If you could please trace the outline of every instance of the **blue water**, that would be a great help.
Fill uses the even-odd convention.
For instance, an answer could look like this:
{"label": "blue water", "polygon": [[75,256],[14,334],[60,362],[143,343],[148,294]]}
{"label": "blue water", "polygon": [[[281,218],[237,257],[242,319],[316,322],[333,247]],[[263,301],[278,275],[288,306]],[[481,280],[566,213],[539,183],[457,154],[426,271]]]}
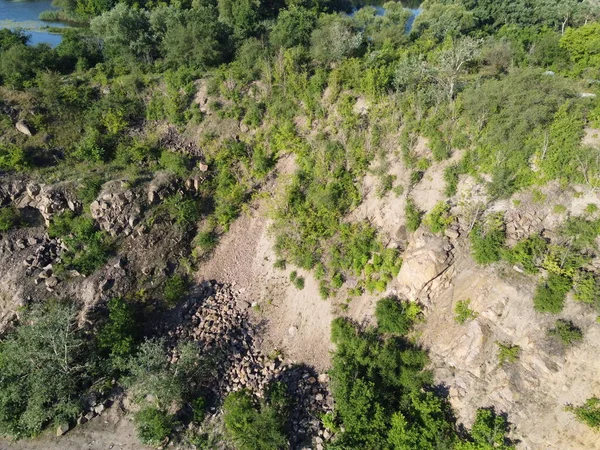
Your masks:
{"label": "blue water", "polygon": [[0,0],[0,28],[8,28],[12,29],[19,28],[23,29],[30,37],[29,44],[34,45],[40,43],[44,43],[54,47],[60,43],[62,39],[61,35],[42,30],[42,28],[49,25],[55,27],[64,27],[64,24],[52,22],[52,23],[43,22],[39,20],[39,14],[44,11],[48,10],[55,9],[52,5],[52,0],[24,0],[18,1],[4,0]]}
{"label": "blue water", "polygon": [[[418,15],[422,12],[422,8],[419,7],[420,2],[408,2],[400,1],[404,6],[411,14],[406,24],[406,33],[408,34],[411,30],[413,26],[414,22]],[[368,1],[364,4],[369,4],[375,8],[377,16],[382,16],[385,14],[385,10],[382,6],[378,5],[379,1],[368,2]],[[360,5],[355,8],[351,14],[352,15],[362,7]],[[413,7],[415,5],[418,7]]]}

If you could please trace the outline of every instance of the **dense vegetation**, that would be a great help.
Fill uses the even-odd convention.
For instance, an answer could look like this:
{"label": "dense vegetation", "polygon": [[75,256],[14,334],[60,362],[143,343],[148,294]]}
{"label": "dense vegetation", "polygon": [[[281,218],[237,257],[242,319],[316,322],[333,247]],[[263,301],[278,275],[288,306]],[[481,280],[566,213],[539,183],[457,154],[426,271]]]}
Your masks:
{"label": "dense vegetation", "polygon": [[[505,199],[520,191],[538,188],[551,181],[582,184],[595,191],[600,187],[600,148],[581,144],[586,127],[600,124],[597,80],[600,76],[600,7],[592,0],[428,0],[409,31],[410,13],[397,2],[383,3],[383,12],[356,0],[182,0],[174,1],[54,0],[61,9],[44,15],[90,26],[66,31],[59,46],[30,45],[26,34],[0,29],[0,172],[7,177],[23,175],[48,182],[72,182],[83,207],[54,217],[47,232],[67,247],[55,272],[90,276],[118,252],[124,236],[110,236],[91,218],[90,207],[107,180],[120,179],[135,187],[164,172],[181,182],[204,176],[197,190],[171,194],[159,204],[148,206],[145,226],[173,225],[193,248],[179,262],[178,271],[158,280],[151,293],[136,285],[128,298],[111,300],[98,323],[80,328],[74,306],[60,302],[29,308],[0,345],[0,433],[19,438],[36,435],[47,425],[76,420],[84,394],[110,378],[127,387],[141,408],[134,418],[142,442],[158,446],[193,420],[201,421],[206,405],[201,385],[210,382],[211,355],[200,355],[191,343],[180,343],[178,362],[170,362],[164,340],[146,337],[140,326],[154,296],[174,307],[190,288],[182,267],[200,263],[278,170],[289,176],[284,188],[272,201],[273,230],[280,269],[288,263],[316,274],[322,298],[384,291],[402,267],[401,252],[367,220],[348,220],[365,196],[361,181],[369,173],[377,179],[376,196],[392,194],[406,199],[404,217],[408,233],[423,227],[441,235],[455,220],[450,211],[462,179],[468,176],[484,186],[488,199]],[[325,419],[337,436],[329,448],[428,449],[508,449],[505,418],[492,410],[480,409],[470,434],[460,433],[446,399],[437,395],[426,367],[428,356],[407,337],[420,309],[388,297],[377,304],[377,327],[364,329],[340,318],[334,322],[332,339],[337,346],[331,373],[336,404],[336,416]],[[505,260],[533,277],[543,272],[532,302],[539,313],[560,313],[570,291],[576,300],[600,309],[600,277],[588,264],[596,255],[600,223],[593,210],[565,220],[557,240],[531,235],[509,248],[503,214],[485,214],[476,206],[469,237],[475,261],[485,265]],[[284,448],[286,403],[276,388],[261,402],[245,392],[229,395],[223,406],[227,437],[239,448]],[[447,198],[428,212],[420,210],[412,192],[432,163],[448,162],[443,176]],[[559,319],[548,332],[568,346],[583,338],[577,325]],[[0,205],[0,234],[23,226],[18,209]],[[598,400],[590,399],[584,406],[570,408],[582,421],[598,427]],[[195,142],[198,151],[186,151],[163,140],[164,129]],[[518,361],[520,348],[498,342],[499,363],[505,365]],[[390,160],[397,149],[408,175],[403,180],[389,173]],[[455,306],[455,320],[461,324],[476,317],[465,299]],[[21,120],[34,132],[29,138],[14,129]],[[430,152],[417,151],[420,137],[426,137]],[[304,279],[293,272],[290,281],[303,290]]]}

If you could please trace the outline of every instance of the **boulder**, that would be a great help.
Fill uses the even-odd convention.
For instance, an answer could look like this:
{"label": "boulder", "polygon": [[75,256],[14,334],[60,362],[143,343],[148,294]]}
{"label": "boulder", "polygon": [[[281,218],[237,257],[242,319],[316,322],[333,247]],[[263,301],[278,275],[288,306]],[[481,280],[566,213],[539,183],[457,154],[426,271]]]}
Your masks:
{"label": "boulder", "polygon": [[401,286],[400,291],[410,299],[417,299],[422,292],[429,286],[432,281],[448,268],[451,262],[451,255],[445,249],[448,245],[448,239],[430,234],[420,228],[414,235],[412,240],[406,250],[403,263],[400,271],[398,275],[398,280]]}
{"label": "boulder", "polygon": [[16,129],[23,134],[30,137],[33,135],[31,129],[22,121],[18,121],[15,126]]}
{"label": "boulder", "polygon": [[58,436],[59,437],[64,435],[69,429],[70,428],[68,423],[63,423],[59,424],[56,430],[56,436]]}

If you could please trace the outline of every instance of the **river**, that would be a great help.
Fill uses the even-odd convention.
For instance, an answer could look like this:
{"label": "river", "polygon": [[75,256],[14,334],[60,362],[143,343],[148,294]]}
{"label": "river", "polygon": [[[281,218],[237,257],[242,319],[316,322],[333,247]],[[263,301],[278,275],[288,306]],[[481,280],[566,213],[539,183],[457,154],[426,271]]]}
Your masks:
{"label": "river", "polygon": [[51,23],[39,21],[39,14],[44,11],[55,9],[52,5],[52,0],[24,0],[18,1],[4,0],[0,0],[0,28],[21,29],[25,30],[30,37],[29,43],[33,45],[40,43],[44,43],[54,47],[60,43],[62,39],[61,35],[42,29],[47,26],[58,27],[64,27],[64,24],[53,22]]}

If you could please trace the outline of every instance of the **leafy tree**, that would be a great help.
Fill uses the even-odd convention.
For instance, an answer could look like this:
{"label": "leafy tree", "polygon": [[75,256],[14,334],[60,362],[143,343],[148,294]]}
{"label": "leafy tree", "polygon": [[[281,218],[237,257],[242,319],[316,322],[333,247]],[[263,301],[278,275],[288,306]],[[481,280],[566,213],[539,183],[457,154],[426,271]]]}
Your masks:
{"label": "leafy tree", "polygon": [[76,324],[75,310],[72,306],[53,302],[43,305],[38,305],[25,312],[20,323],[13,332],[9,334],[0,346],[0,431],[4,434],[17,438],[28,437],[38,434],[47,424],[74,420],[81,408],[79,400],[90,380],[89,375],[92,371],[93,356]]}
{"label": "leafy tree", "polygon": [[302,8],[293,8],[281,11],[270,33],[269,40],[275,47],[288,48],[300,45],[304,46],[310,43],[311,34],[316,24],[316,15],[313,11]]}
{"label": "leafy tree", "polygon": [[119,58],[123,61],[132,56],[143,62],[151,62],[157,55],[157,43],[151,29],[149,12],[143,9],[132,8],[123,3],[118,3],[114,8],[93,19],[90,23],[90,27],[93,33],[103,40],[105,52],[109,57]]}
{"label": "leafy tree", "polygon": [[445,4],[440,2],[430,1],[422,5],[423,11],[417,18],[413,26],[412,32],[418,35],[426,33],[431,35],[437,40],[441,42],[448,36],[456,37],[457,35],[465,34],[475,27],[474,14],[458,2]]}
{"label": "leafy tree", "polygon": [[196,7],[182,13],[180,20],[167,28],[162,43],[162,50],[165,56],[165,63],[172,68],[186,66],[198,69],[205,69],[225,61],[231,51],[229,40],[229,32],[226,26],[217,20],[218,14],[215,7]]}
{"label": "leafy tree", "polygon": [[172,407],[178,408],[182,407],[184,403],[197,397],[197,389],[201,382],[207,379],[211,365],[208,356],[201,358],[196,344],[192,342],[181,342],[176,348],[178,358],[176,363],[170,363],[170,356],[167,352],[164,340],[146,340],[139,347],[137,353],[128,360],[127,367],[129,374],[124,380],[124,384],[128,387],[135,400],[141,403],[148,402],[157,408],[166,410]]}
{"label": "leafy tree", "polygon": [[599,48],[600,42],[600,22],[593,22],[578,28],[568,28],[560,40],[560,45],[568,51],[572,59],[578,72],[581,72],[588,69],[600,70],[600,52]]}
{"label": "leafy tree", "polygon": [[333,62],[338,62],[358,52],[362,45],[363,41],[362,33],[354,30],[348,22],[336,16],[322,16],[319,20],[317,28],[313,32],[311,38],[311,51],[314,59],[321,64],[327,65]]}
{"label": "leafy tree", "polygon": [[538,235],[534,235],[518,242],[515,246],[510,249],[508,249],[503,253],[506,259],[512,264],[517,264],[523,267],[524,270],[529,273],[534,274],[538,272],[546,252],[548,245],[544,239]]}

